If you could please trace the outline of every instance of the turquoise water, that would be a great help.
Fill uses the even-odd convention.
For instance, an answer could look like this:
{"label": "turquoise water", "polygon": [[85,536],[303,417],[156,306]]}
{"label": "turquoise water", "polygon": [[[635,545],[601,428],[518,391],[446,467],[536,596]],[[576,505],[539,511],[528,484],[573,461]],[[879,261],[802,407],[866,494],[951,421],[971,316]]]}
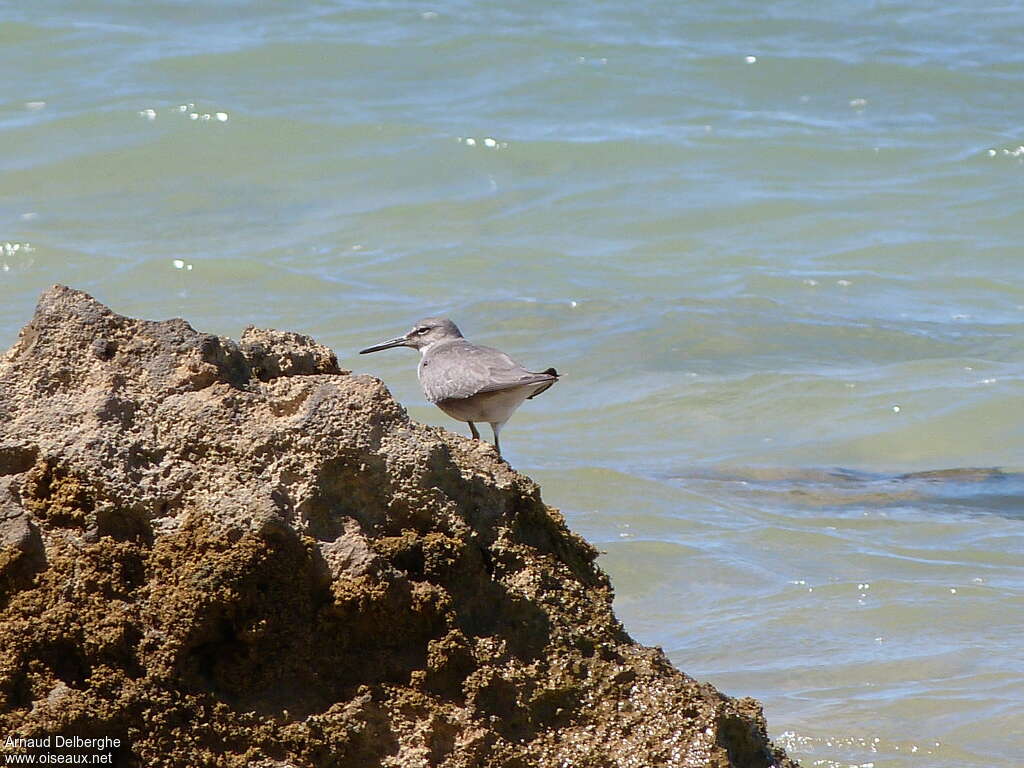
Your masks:
{"label": "turquoise water", "polygon": [[521,3],[62,2],[0,3],[0,347],[9,346],[43,288],[57,281],[87,290],[122,313],[154,318],[185,316],[198,328],[235,336],[249,323],[303,331],[336,348],[344,366],[381,376],[417,419],[466,431],[424,403],[414,377],[415,355],[402,350],[360,359],[354,350],[404,331],[420,315],[447,312],[471,339],[502,347],[532,368],[557,367],[566,378],[516,414],[502,435],[506,454],[598,546],[618,592],[617,611],[637,640],[663,646],[682,669],[733,694],[762,699],[772,734],[808,767],[1017,767],[1024,752],[1024,292],[1021,282],[1024,226],[1024,16],[1016,3],[845,2]]}

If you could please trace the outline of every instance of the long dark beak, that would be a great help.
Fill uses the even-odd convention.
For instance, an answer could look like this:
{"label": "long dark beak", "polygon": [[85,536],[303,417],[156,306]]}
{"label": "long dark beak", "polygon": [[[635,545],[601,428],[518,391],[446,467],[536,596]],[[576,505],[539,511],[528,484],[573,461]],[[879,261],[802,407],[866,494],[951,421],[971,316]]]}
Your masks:
{"label": "long dark beak", "polygon": [[401,336],[364,349],[360,350],[359,354],[364,354],[371,353],[395,347],[407,345],[407,337]]}

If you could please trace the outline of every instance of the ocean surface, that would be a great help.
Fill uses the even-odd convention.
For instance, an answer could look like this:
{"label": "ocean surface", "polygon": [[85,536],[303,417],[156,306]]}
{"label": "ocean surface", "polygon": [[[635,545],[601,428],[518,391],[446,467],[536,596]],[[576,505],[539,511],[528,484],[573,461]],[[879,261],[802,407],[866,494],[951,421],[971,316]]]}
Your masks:
{"label": "ocean surface", "polygon": [[806,766],[878,768],[1015,768],[1024,762],[1024,7],[1018,3],[901,1],[485,2],[348,2],[36,0],[0,4],[0,349],[10,346],[44,288],[58,281],[88,291],[121,313],[157,319],[182,315],[197,328],[237,337],[248,323],[306,332],[335,348],[344,366],[381,377],[416,419],[468,432],[423,401],[408,349],[359,358],[356,349],[403,332],[421,315],[448,313],[472,340],[501,347],[531,368],[557,367],[565,379],[519,411],[502,434],[507,459],[540,482],[546,499],[599,548],[617,591],[617,612],[636,640],[664,647],[679,668],[730,693],[763,701],[772,736]]}

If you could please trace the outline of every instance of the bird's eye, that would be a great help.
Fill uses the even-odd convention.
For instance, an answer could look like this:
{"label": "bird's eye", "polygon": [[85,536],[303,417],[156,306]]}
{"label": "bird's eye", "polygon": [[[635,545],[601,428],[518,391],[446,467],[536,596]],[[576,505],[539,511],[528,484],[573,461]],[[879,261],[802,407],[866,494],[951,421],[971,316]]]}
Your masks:
{"label": "bird's eye", "polygon": [[426,334],[429,330],[429,329],[425,327],[421,327],[416,329],[415,328],[414,333],[417,335],[421,335]]}

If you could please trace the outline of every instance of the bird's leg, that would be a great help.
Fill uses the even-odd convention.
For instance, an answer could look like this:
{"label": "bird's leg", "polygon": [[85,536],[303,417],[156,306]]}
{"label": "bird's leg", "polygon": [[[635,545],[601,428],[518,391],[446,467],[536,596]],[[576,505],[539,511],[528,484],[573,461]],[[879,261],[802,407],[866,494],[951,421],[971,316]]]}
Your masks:
{"label": "bird's leg", "polygon": [[504,422],[489,422],[492,428],[494,439],[494,445],[499,457],[501,457],[501,452],[499,438],[499,433]]}
{"label": "bird's leg", "polygon": [[475,424],[471,421],[468,422],[471,432],[472,438],[480,441],[480,436]]}

